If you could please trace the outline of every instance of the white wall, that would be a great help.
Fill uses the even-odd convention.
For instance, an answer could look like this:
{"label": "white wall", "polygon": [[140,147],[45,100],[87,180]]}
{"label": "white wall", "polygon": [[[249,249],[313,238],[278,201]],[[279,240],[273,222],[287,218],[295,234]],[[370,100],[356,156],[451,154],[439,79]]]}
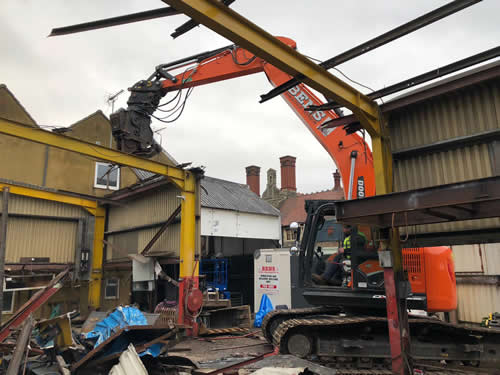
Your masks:
{"label": "white wall", "polygon": [[263,239],[280,240],[281,231],[280,224],[280,216],[274,216],[243,213],[234,211],[208,208],[201,208],[201,235],[206,236]]}

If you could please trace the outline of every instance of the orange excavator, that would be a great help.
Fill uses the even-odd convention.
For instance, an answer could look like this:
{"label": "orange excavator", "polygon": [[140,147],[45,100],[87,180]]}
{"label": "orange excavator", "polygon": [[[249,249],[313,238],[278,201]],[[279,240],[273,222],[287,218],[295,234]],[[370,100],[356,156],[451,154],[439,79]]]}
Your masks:
{"label": "orange excavator", "polygon": [[[377,242],[372,228],[359,228],[366,234],[368,245],[353,246],[340,262],[343,285],[318,285],[312,278],[312,269],[320,238],[319,234],[326,223],[335,221],[335,205],[330,201],[307,201],[306,205],[307,217],[300,249],[300,283],[304,297],[312,308],[276,310],[266,315],[262,324],[264,336],[279,348],[282,353],[290,353],[302,357],[318,357],[329,363],[367,368],[390,363],[390,351],[386,318],[383,270],[378,263]],[[181,91],[185,89],[188,96],[192,87],[257,73],[264,72],[273,86],[287,82],[291,77],[248,51],[234,45],[203,53],[158,66],[149,78],[138,82],[132,87],[127,110],[122,109],[111,115],[113,134],[121,151],[147,156],[153,155],[161,149],[154,141],[150,117],[159,118],[154,113],[176,100],[180,103]],[[299,84],[281,95],[329,154],[340,170],[346,199],[357,199],[375,195],[375,183],[372,153],[364,138],[357,133],[362,129],[354,127],[335,128],[326,132],[321,129],[323,124],[340,116],[336,111],[307,111],[306,107],[324,104],[305,84]],[[410,320],[410,329],[413,339],[411,349],[413,358],[439,362],[443,360],[460,362],[466,365],[499,366],[497,352],[500,348],[497,335],[483,328],[466,328],[426,317]],[[408,307],[429,312],[445,312],[457,309],[456,284],[451,249],[447,247],[413,248],[403,250],[404,266],[408,274],[409,286],[406,292]],[[179,116],[184,108],[185,102],[170,111],[169,119]],[[159,103],[166,94],[174,91],[178,92],[169,102]],[[296,48],[295,42],[289,38],[279,37],[283,43]],[[338,242],[343,242],[342,233],[337,224]],[[174,75],[170,72],[180,69],[181,73]]]}

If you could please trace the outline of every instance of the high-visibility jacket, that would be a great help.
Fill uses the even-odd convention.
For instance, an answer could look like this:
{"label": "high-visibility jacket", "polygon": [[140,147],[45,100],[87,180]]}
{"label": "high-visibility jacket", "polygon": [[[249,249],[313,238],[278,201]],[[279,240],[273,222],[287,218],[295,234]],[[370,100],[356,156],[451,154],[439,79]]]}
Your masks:
{"label": "high-visibility jacket", "polygon": [[[350,235],[345,238],[343,243],[344,251],[351,249],[351,235]],[[367,240],[367,239],[364,233],[362,232],[357,232],[357,234],[361,236],[364,240],[366,244]]]}

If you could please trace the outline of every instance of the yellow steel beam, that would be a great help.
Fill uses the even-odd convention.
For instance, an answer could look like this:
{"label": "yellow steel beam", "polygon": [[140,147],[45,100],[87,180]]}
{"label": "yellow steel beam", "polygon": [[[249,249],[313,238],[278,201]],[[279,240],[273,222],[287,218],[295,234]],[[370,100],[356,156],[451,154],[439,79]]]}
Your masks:
{"label": "yellow steel beam", "polygon": [[52,201],[64,203],[83,207],[91,212],[96,209],[97,205],[97,201],[90,200],[61,193],[47,191],[15,184],[13,183],[0,182],[0,190],[5,187],[9,187],[11,193],[17,195],[25,196],[33,198]]}
{"label": "yellow steel beam", "polygon": [[138,157],[118,151],[94,144],[39,129],[32,128],[15,122],[0,118],[0,133],[55,147],[61,149],[77,153],[121,165],[140,169],[154,173],[163,175],[171,179],[182,191],[184,188],[185,171],[179,168],[173,167],[154,161]]}
{"label": "yellow steel beam", "polygon": [[350,109],[358,118],[365,129],[373,136],[378,135],[381,129],[377,128],[378,122],[366,121],[366,117],[375,120],[378,116],[378,107],[376,103],[304,56],[280,41],[219,1],[213,0],[161,0],[178,10],[253,53],[285,72],[294,77],[301,73],[304,77],[303,82],[344,106]]}
{"label": "yellow steel beam", "polygon": [[[198,268],[194,262],[196,235],[195,209],[196,205],[196,177],[190,172],[150,160],[137,157],[97,145],[39,129],[34,129],[21,124],[0,118],[0,133],[47,145],[125,166],[137,168],[165,176],[171,180],[181,190],[184,197],[181,214],[181,275],[186,276],[198,276]],[[9,185],[12,193],[36,198],[49,200],[81,206],[95,216],[94,239],[91,278],[89,285],[88,300],[90,307],[97,309],[100,305],[101,289],[103,269],[103,245],[105,226],[105,217],[106,213],[103,207],[98,206],[97,202],[77,197],[34,189],[21,186],[2,183],[0,187]]]}

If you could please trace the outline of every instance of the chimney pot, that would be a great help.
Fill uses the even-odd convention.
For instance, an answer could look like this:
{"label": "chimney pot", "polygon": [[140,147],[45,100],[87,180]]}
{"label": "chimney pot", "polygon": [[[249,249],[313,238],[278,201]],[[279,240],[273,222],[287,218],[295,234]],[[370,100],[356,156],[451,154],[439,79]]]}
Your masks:
{"label": "chimney pot", "polygon": [[254,165],[246,167],[246,178],[247,184],[252,192],[253,192],[260,197],[260,167]]}
{"label": "chimney pot", "polygon": [[281,173],[281,190],[296,191],[296,166],[295,168],[296,162],[296,157],[287,155],[287,156],[280,157]]}
{"label": "chimney pot", "polygon": [[338,169],[335,169],[337,170],[333,173],[334,181],[334,186],[333,190],[336,191],[342,190],[341,189],[341,177],[339,171],[338,173]]}

